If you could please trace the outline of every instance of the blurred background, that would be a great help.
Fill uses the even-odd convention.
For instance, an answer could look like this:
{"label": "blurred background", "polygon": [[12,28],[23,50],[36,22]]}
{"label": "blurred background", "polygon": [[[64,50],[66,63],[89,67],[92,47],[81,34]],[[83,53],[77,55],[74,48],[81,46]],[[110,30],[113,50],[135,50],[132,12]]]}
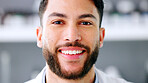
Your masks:
{"label": "blurred background", "polygon": [[[106,30],[106,34],[105,38],[104,47],[100,49],[100,53],[96,65],[96,67],[109,74],[113,76],[121,77],[129,81],[136,83],[148,83],[148,0],[104,0],[105,6],[104,16],[102,25]],[[35,28],[40,25],[39,18],[37,13],[38,11],[38,7],[40,0],[0,0],[0,83],[22,83],[35,77],[42,69],[45,65],[45,62],[42,53],[41,49],[36,46],[36,35]]]}

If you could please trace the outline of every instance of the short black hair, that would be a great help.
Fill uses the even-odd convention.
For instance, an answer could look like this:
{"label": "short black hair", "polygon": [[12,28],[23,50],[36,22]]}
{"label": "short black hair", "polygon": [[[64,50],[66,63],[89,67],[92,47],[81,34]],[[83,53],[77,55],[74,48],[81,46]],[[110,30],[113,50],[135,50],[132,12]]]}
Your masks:
{"label": "short black hair", "polygon": [[[104,4],[103,0],[92,0],[94,3],[97,9],[100,16],[100,26],[98,27],[102,27],[101,26],[103,15]],[[48,0],[41,0],[39,8],[40,24],[42,25],[42,21],[43,15],[45,11],[48,4]]]}

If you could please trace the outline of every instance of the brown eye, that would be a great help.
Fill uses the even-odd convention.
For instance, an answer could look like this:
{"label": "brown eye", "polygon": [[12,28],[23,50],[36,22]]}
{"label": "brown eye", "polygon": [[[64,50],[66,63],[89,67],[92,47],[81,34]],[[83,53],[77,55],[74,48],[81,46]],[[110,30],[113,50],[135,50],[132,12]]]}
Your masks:
{"label": "brown eye", "polygon": [[84,25],[92,25],[92,23],[90,22],[82,22],[79,24]]}
{"label": "brown eye", "polygon": [[61,21],[57,21],[53,22],[53,24],[63,24],[63,22]]}
{"label": "brown eye", "polygon": [[60,21],[55,21],[51,23],[53,24],[60,25],[65,23],[61,21]]}

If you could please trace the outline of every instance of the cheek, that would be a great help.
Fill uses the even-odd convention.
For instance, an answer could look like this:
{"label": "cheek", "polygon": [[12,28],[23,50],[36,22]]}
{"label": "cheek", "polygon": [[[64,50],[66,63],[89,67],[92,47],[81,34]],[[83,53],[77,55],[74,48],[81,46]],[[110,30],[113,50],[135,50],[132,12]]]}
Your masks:
{"label": "cheek", "polygon": [[96,46],[99,41],[99,37],[97,33],[93,34],[91,37],[91,41],[93,50],[94,50]]}
{"label": "cheek", "polygon": [[[53,31],[46,30],[44,36],[43,41],[45,42],[42,44],[46,45],[46,46],[49,50],[50,52],[54,52],[56,45],[56,43],[58,39],[58,37],[56,33],[53,33]],[[47,33],[47,31],[48,31],[48,32]]]}
{"label": "cheek", "polygon": [[90,32],[85,31],[85,34],[83,34],[83,38],[85,43],[93,49],[95,48],[97,43],[98,43],[99,39],[99,34],[98,30],[93,30]]}

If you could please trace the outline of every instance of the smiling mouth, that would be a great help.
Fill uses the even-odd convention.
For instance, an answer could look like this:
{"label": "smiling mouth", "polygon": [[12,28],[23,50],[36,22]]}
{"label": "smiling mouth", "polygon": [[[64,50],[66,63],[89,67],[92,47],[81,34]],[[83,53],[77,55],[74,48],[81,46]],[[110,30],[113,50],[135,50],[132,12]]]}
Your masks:
{"label": "smiling mouth", "polygon": [[87,51],[83,50],[59,50],[60,53],[67,55],[77,55],[82,54]]}
{"label": "smiling mouth", "polygon": [[79,55],[84,53],[85,51],[86,53],[86,49],[81,47],[73,47],[69,46],[71,47],[62,47],[57,51],[59,52],[66,55]]}
{"label": "smiling mouth", "polygon": [[60,56],[62,56],[66,59],[71,60],[76,60],[81,59],[84,55],[84,54],[86,51],[86,49],[81,47],[76,47],[70,46],[68,47],[63,47],[59,48],[58,52],[62,55]]}

